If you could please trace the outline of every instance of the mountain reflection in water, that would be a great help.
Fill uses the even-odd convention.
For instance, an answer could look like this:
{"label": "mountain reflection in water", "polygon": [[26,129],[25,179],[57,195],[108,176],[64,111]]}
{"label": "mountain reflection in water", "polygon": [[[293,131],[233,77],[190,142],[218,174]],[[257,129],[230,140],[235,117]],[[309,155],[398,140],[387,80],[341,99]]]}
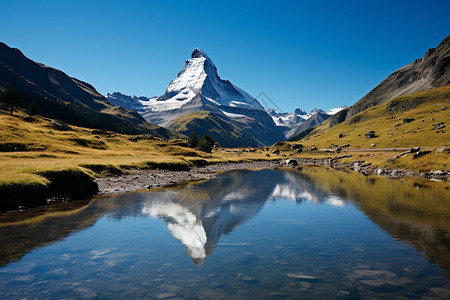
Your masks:
{"label": "mountain reflection in water", "polygon": [[[212,254],[218,243],[221,236],[227,234],[257,215],[268,199],[284,198],[300,203],[305,200],[320,202],[320,189],[313,189],[314,185],[297,174],[282,172],[276,172],[272,170],[265,170],[261,171],[243,171],[226,173],[216,179],[194,186],[188,186],[181,190],[170,190],[149,194],[143,205],[142,214],[157,218],[162,218],[165,222],[170,233],[177,239],[186,246],[186,251],[196,265],[201,265],[208,256]],[[261,182],[261,185],[256,185],[255,182]],[[340,206],[345,202],[339,202]]]}
{"label": "mountain reflection in water", "polygon": [[0,266],[19,259],[30,250],[58,241],[77,231],[94,225],[96,221],[106,215],[109,219],[118,220],[128,217],[144,217],[161,218],[165,222],[170,233],[186,247],[186,252],[193,260],[194,264],[200,265],[212,254],[219,242],[221,236],[228,234],[257,215],[265,203],[285,199],[299,204],[305,201],[311,201],[316,204],[325,203],[339,207],[351,202],[394,238],[408,243],[426,254],[430,261],[437,263],[449,273],[450,269],[450,205],[448,183],[417,182],[412,180],[391,180],[374,176],[367,177],[354,173],[346,173],[323,168],[303,168],[305,169],[283,171],[269,170],[252,171],[246,170],[234,171],[221,174],[216,178],[202,183],[167,190],[101,197],[72,211],[56,212],[50,210],[41,216],[19,221],[11,220],[11,215],[6,214],[0,215]]}

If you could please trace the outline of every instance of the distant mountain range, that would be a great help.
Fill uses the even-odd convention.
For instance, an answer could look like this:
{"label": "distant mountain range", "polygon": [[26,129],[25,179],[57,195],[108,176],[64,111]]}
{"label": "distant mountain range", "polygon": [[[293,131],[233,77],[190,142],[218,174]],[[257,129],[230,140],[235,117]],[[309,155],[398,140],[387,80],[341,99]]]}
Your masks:
{"label": "distant mountain range", "polygon": [[295,136],[306,130],[319,124],[323,122],[333,115],[347,108],[345,105],[338,108],[334,108],[327,111],[320,109],[314,109],[309,113],[307,113],[298,108],[290,113],[276,113],[273,109],[269,109],[268,112],[278,127],[282,129],[287,139]]}
{"label": "distant mountain range", "polygon": [[152,98],[131,96],[126,95],[116,92],[105,96],[110,102],[138,112],[148,121],[184,134],[189,135],[191,131],[195,131],[198,135],[209,134],[224,147],[238,147],[271,145],[277,141],[287,139],[299,132],[321,123],[333,114],[346,107],[325,112],[317,109],[308,114],[298,109],[291,113],[276,113],[272,110],[266,111],[262,105],[253,97],[227,80],[220,79],[214,62],[204,52],[197,48],[193,51],[190,59],[186,61],[183,69],[174,80],[172,80],[162,96]]}
{"label": "distant mountain range", "polygon": [[[288,139],[300,133],[301,132],[319,124],[326,120],[333,115],[347,108],[345,105],[338,108],[334,108],[327,111],[320,109],[314,109],[307,113],[298,108],[290,113],[281,113],[277,112],[273,109],[268,109],[267,112],[274,122],[277,127],[282,133],[284,135],[284,139]],[[151,99],[154,99],[158,97],[149,98],[142,96],[131,96],[123,94],[119,92],[112,92],[114,93],[109,93],[105,96],[112,104],[124,107],[128,109],[133,110],[142,114],[146,113],[147,106]],[[210,117],[210,113],[199,113],[187,117],[190,121],[192,117],[203,118],[206,116]],[[180,118],[172,122],[171,127],[179,127],[173,125],[184,121],[183,118]],[[221,139],[220,134],[222,133],[218,129],[216,140],[220,141]],[[183,134],[190,134],[185,129]],[[191,130],[196,126],[190,126]],[[199,128],[196,128],[200,131],[203,131]],[[223,144],[226,145],[227,141]]]}
{"label": "distant mountain range", "polygon": [[70,77],[61,71],[31,60],[24,56],[20,50],[9,47],[5,44],[0,42],[0,91],[11,89],[22,95],[22,107],[26,107],[32,102],[36,104],[40,115],[61,120],[74,125],[131,134],[141,134],[145,133],[168,138],[176,136],[166,129],[148,123],[137,112],[118,106],[114,106],[91,85],[75,78]]}

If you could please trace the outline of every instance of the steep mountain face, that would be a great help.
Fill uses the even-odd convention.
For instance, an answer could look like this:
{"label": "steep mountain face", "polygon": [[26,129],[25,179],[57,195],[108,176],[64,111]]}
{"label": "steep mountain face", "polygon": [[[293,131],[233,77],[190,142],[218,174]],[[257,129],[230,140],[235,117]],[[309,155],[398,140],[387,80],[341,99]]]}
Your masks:
{"label": "steep mountain face", "polygon": [[416,60],[393,73],[376,87],[372,90],[349,109],[346,117],[347,119],[366,109],[376,105],[385,103],[398,96],[409,95],[413,93],[439,87],[450,85],[450,36],[448,36],[435,48],[429,49],[425,54],[423,58]]}
{"label": "steep mountain face", "polygon": [[293,128],[288,132],[287,132],[286,136],[289,138],[293,137],[308,129],[320,124],[332,116],[328,114],[327,113],[318,111],[310,117],[304,122]]}
{"label": "steep mountain face", "polygon": [[300,109],[295,109],[293,112],[289,113],[285,113],[275,112],[275,110],[271,109],[270,108],[267,112],[272,118],[276,125],[282,127],[286,127],[290,128],[299,124],[303,122],[308,118],[308,114]]}
{"label": "steep mountain face", "polygon": [[[151,98],[130,98],[124,105],[137,111],[148,121],[167,128],[174,128],[185,134],[189,135],[192,128],[214,123],[214,128],[203,127],[214,139],[222,141],[221,146],[232,147],[259,146],[270,145],[285,138],[282,132],[276,125],[258,101],[243,90],[234,85],[230,81],[221,79],[213,62],[204,52],[197,48],[192,53],[191,58],[186,61],[183,69],[174,80],[172,80],[162,96]],[[117,95],[113,94],[106,97],[112,102],[118,104]],[[206,124],[204,115],[199,112],[209,112]],[[120,100],[126,100],[123,96]],[[143,107],[139,107],[138,101]]]}
{"label": "steep mountain face", "polygon": [[224,108],[229,107],[237,107],[247,109],[254,109],[265,110],[258,101],[244,91],[240,89],[227,80],[222,80],[217,73],[217,68],[209,57],[198,48],[192,52],[191,59],[187,60],[183,69],[173,81],[168,86],[165,93],[150,104],[153,110],[165,110],[168,108],[178,108],[193,99],[195,96],[200,95],[205,99]]}
{"label": "steep mountain face", "polygon": [[147,133],[165,137],[170,137],[169,132],[165,129],[148,123],[136,112],[116,106],[111,105],[106,98],[99,94],[92,85],[70,77],[61,71],[33,61],[24,56],[20,50],[11,48],[0,42],[0,91],[11,89],[16,91],[22,95],[22,105],[26,106],[32,102],[37,104],[39,114],[47,117],[59,119],[74,125],[133,134]]}

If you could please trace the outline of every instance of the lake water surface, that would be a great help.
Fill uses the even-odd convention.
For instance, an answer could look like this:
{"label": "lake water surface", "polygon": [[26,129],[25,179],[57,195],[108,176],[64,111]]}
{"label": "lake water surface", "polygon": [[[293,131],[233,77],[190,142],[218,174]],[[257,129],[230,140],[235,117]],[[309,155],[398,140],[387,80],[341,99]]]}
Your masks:
{"label": "lake water surface", "polygon": [[301,170],[245,170],[223,173],[210,181],[173,189],[98,197],[91,201],[36,209],[29,215],[11,213],[0,215],[0,299],[44,298],[73,299],[87,298],[214,299],[277,299],[294,298],[309,299],[410,298],[450,299],[450,194],[447,183],[420,182],[409,180],[392,180],[319,168],[305,168]]}

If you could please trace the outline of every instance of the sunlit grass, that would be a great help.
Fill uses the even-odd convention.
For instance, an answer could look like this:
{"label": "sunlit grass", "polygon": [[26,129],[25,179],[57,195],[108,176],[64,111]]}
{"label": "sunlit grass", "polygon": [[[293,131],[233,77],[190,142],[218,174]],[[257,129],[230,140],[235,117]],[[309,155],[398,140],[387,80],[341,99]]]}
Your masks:
{"label": "sunlit grass", "polygon": [[[332,144],[344,145],[349,143],[351,148],[371,148],[374,143],[376,148],[409,147],[419,146],[424,147],[433,147],[450,146],[450,87],[447,86],[396,98],[388,103],[370,108],[356,115],[333,128],[329,128],[329,121],[325,122],[315,130],[307,137],[300,141],[307,146],[315,146],[324,149]],[[440,130],[433,130],[433,124],[444,122],[446,127]],[[377,137],[369,139],[365,138],[365,133],[371,130],[375,131]],[[404,118],[414,118],[411,123],[403,123]],[[339,138],[340,133],[344,136]]]}
{"label": "sunlit grass", "polygon": [[[178,168],[185,169],[201,162],[233,162],[257,160],[268,158],[262,153],[256,153],[218,150],[210,154],[183,146],[184,140],[165,140],[144,135],[136,136],[127,135],[110,132],[103,132],[90,129],[71,126],[73,130],[67,131],[60,131],[52,127],[52,120],[43,117],[35,116],[33,121],[27,121],[27,115],[20,111],[16,112],[14,116],[10,116],[4,111],[0,111],[0,146],[5,152],[0,152],[0,184],[25,183],[47,184],[48,180],[38,175],[44,171],[72,170],[80,170],[94,177],[125,171],[131,168],[143,169],[148,168]],[[17,146],[19,150],[27,151],[14,151]],[[102,172],[109,169],[111,172]]]}

